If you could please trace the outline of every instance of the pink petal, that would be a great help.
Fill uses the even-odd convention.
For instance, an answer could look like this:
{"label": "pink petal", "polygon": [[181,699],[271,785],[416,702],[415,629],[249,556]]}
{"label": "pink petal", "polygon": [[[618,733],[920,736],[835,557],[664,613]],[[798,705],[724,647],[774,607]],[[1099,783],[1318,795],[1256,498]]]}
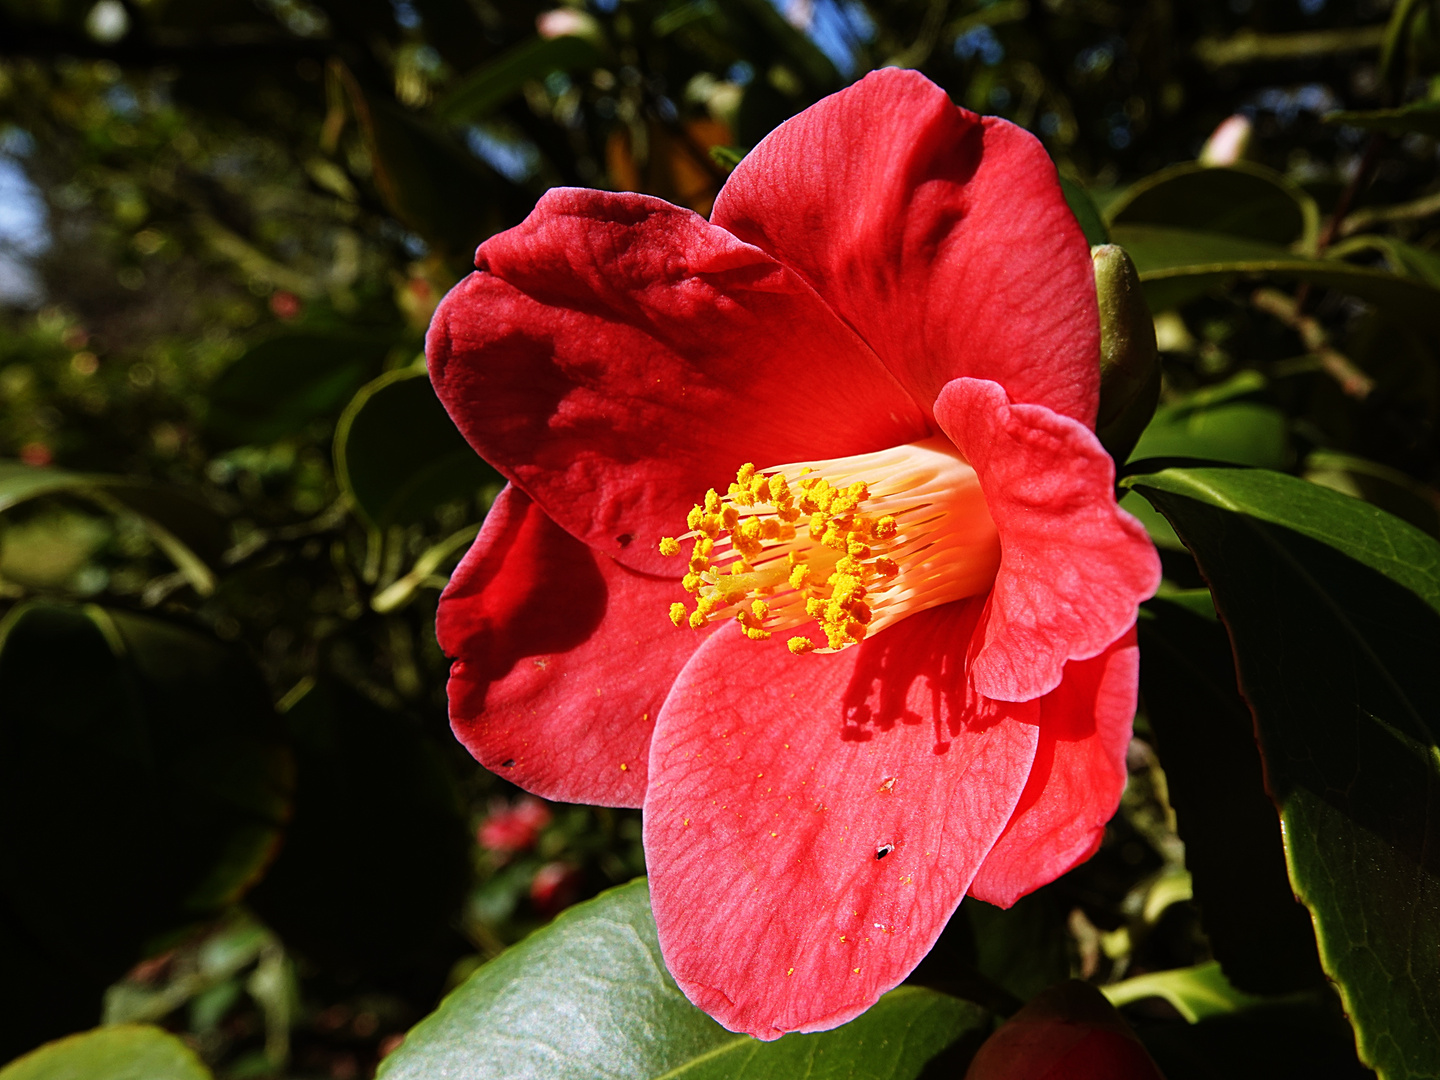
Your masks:
{"label": "pink petal", "polygon": [[1067,661],[1097,656],[1134,623],[1140,601],[1152,594],[1160,581],[1160,561],[1142,526],[1115,505],[1113,462],[1088,427],[1039,405],[1011,404],[1001,386],[984,380],[958,379],[945,386],[935,404],[936,420],[975,469],[1002,544],[1001,562],[983,625],[973,676],[977,690],[986,696],[1013,701],[1030,700],[1058,687]]}
{"label": "pink petal", "polygon": [[723,491],[743,462],[766,465],[869,451],[911,441],[929,433],[924,415],[870,351],[791,270],[692,213],[648,196],[553,188],[522,225],[485,242],[477,254],[478,271],[454,288],[438,310],[426,339],[431,375],[441,399],[471,444],[575,537],[641,571],[678,575],[684,570],[655,551],[659,537],[684,532],[686,513],[711,485]]}
{"label": "pink petal", "polygon": [[454,658],[448,688],[452,726],[457,736],[483,765],[527,790],[550,799],[615,806],[640,806],[644,800],[650,735],[669,686],[702,637],[673,627],[665,614],[678,589],[676,582],[635,573],[592,551],[557,526],[524,493],[511,486],[498,496],[478,537],[441,596],[436,633],[443,651]]}
{"label": "pink petal", "polygon": [[1005,907],[1089,858],[1100,845],[1106,824],[1116,811],[1127,779],[1126,758],[1136,706],[1139,658],[1133,627],[1105,651],[1092,659],[1068,662],[1060,686],[1040,700],[1040,739],[1029,779],[1011,819],[970,886],[969,895]]}
{"label": "pink petal", "polygon": [[1038,703],[1011,704],[980,700],[967,685],[963,660],[982,605],[968,600],[923,611],[853,648],[829,655],[792,656],[777,642],[750,643],[728,624],[703,644],[677,681],[656,725],[644,827],[652,903],[667,966],[689,998],[727,1027],[763,1038],[834,1027],[859,1014],[907,975],[931,947],[1016,805],[1038,743]]}
{"label": "pink petal", "polygon": [[943,91],[914,70],[883,69],[822,101],[774,130],[737,167],[717,198],[711,220],[797,270],[872,347],[918,401],[932,402],[943,384],[960,375],[990,379],[1005,386],[1012,400],[1042,404],[1093,427],[1098,401],[1099,329],[1089,248],[1063,197],[1053,165],[1037,139],[1003,119],[979,117],[953,105]]}

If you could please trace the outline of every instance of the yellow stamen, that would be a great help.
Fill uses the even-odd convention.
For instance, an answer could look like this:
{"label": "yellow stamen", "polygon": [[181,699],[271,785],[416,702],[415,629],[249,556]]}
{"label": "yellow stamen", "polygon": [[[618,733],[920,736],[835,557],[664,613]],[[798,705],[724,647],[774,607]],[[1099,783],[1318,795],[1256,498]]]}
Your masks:
{"label": "yellow stamen", "polygon": [[[694,539],[683,587],[698,598],[696,610],[687,617],[684,605],[671,605],[671,621],[702,628],[718,610],[738,606],[735,617],[746,637],[758,641],[813,620],[827,645],[820,649],[811,637],[790,637],[786,646],[795,654],[841,650],[920,609],[983,592],[993,579],[999,562],[999,543],[974,471],[946,439],[937,438],[872,454],[759,470],[747,462],[723,496],[712,488],[687,517],[688,535],[660,541],[663,554],[678,554],[681,540]],[[807,527],[794,527],[803,516]]]}

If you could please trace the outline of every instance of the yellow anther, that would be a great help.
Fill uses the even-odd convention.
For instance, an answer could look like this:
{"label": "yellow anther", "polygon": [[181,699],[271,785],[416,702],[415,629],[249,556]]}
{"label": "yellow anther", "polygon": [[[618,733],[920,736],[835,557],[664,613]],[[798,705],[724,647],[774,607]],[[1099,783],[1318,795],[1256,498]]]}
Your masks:
{"label": "yellow anther", "polygon": [[733,506],[726,506],[722,513],[722,522],[725,529],[733,531],[738,525],[740,518],[738,511]]}
{"label": "yellow anther", "polygon": [[778,504],[791,501],[792,497],[785,477],[781,474],[777,474],[770,477],[768,481],[768,487],[771,502]]}
{"label": "yellow anther", "polygon": [[779,506],[777,512],[778,517],[783,521],[789,523],[796,521],[801,516],[801,512],[799,508],[790,504]]}
{"label": "yellow anther", "polygon": [[741,466],[737,472],[737,482],[742,485],[747,485],[756,473],[756,468],[754,464],[747,462]]}
{"label": "yellow anther", "polygon": [[696,505],[690,511],[687,516],[687,525],[689,529],[693,531],[699,529],[703,520],[704,512],[702,506]]}
{"label": "yellow anther", "polygon": [[697,551],[692,552],[688,563],[689,569],[692,573],[699,574],[710,568],[710,560],[705,556],[701,554]]}
{"label": "yellow anther", "polygon": [[893,560],[883,556],[875,559],[871,565],[876,572],[884,577],[891,577],[896,575],[899,570],[899,565]]}
{"label": "yellow anther", "polygon": [[847,540],[847,554],[858,559],[864,559],[869,557],[871,553],[870,547],[862,541],[851,535]]}
{"label": "yellow anther", "polygon": [[764,540],[774,540],[779,538],[781,530],[780,522],[776,519],[767,517],[762,521],[760,537]]}
{"label": "yellow anther", "polygon": [[790,587],[798,591],[803,588],[811,573],[810,567],[802,563],[795,565],[792,569],[788,579]]}
{"label": "yellow anther", "polygon": [[692,572],[686,574],[682,579],[682,586],[688,593],[695,594],[704,582],[698,574]]}
{"label": "yellow anther", "polygon": [[687,610],[684,604],[679,602],[675,602],[670,605],[669,616],[671,621],[677,627],[683,626],[687,620]]}
{"label": "yellow anther", "polygon": [[813,651],[815,647],[814,643],[808,638],[801,636],[798,636],[788,639],[787,646],[790,652],[795,655],[802,655]]}
{"label": "yellow anther", "polygon": [[770,632],[756,627],[744,627],[744,634],[752,641],[761,641],[769,639],[772,636]]}
{"label": "yellow anther", "polygon": [[898,528],[896,518],[892,515],[884,515],[875,522],[872,530],[873,536],[877,539],[889,539],[895,536]]}
{"label": "yellow anther", "polygon": [[814,472],[813,468],[809,466],[803,466],[799,471],[800,476],[806,476]]}
{"label": "yellow anther", "polygon": [[769,607],[764,601],[757,599],[752,602],[751,607],[752,613],[756,619],[763,620],[769,613]]}
{"label": "yellow anther", "polygon": [[710,593],[699,598],[697,605],[697,610],[702,614],[708,616],[714,613],[715,610],[724,605],[724,599],[717,593]]}
{"label": "yellow anther", "polygon": [[659,542],[659,550],[662,555],[667,556],[673,556],[679,553],[680,549],[680,544],[674,537],[662,537]]}
{"label": "yellow anther", "polygon": [[689,616],[689,626],[693,629],[698,629],[702,628],[708,624],[708,618],[698,610]]}
{"label": "yellow anther", "polygon": [[712,488],[706,492],[704,500],[704,510],[708,514],[714,515],[720,513],[721,501],[720,496],[716,490]]}

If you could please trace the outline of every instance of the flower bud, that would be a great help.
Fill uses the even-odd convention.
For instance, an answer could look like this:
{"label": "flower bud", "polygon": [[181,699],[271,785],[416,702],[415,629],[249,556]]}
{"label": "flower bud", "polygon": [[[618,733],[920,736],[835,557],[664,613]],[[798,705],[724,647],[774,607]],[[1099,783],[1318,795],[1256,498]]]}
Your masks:
{"label": "flower bud", "polygon": [[1153,321],[1134,265],[1127,253],[1115,244],[1092,247],[1101,329],[1101,393],[1095,432],[1118,465],[1124,463],[1154,413],[1160,391],[1160,373]]}
{"label": "flower bud", "polygon": [[1163,1075],[1119,1013],[1094,986],[1075,979],[1041,992],[982,1045],[966,1073],[965,1080],[1164,1080]]}
{"label": "flower bud", "polygon": [[1210,166],[1230,166],[1245,158],[1251,143],[1253,125],[1249,118],[1241,114],[1235,114],[1221,122],[1207,139],[1198,156],[1199,164]]}

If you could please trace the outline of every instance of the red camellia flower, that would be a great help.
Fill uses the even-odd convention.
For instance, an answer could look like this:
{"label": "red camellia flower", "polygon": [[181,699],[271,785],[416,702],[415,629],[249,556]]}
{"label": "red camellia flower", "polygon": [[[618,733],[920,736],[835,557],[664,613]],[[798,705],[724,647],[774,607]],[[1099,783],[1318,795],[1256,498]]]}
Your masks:
{"label": "red camellia flower", "polygon": [[551,820],[550,811],[544,803],[532,797],[524,797],[511,806],[502,805],[493,810],[477,831],[477,841],[481,847],[496,854],[505,855],[529,850],[538,840],[540,832]]}
{"label": "red camellia flower", "polygon": [[510,480],[441,600],[437,635],[454,662],[449,687],[453,728],[482,764],[545,798],[642,807],[651,898],[665,960],[685,994],[728,1027],[764,1038],[836,1026],[860,1013],[917,965],[965,893],[1005,906],[1092,854],[1119,799],[1137,687],[1136,608],[1158,583],[1158,560],[1142,529],[1114,505],[1112,463],[1092,432],[1098,397],[1098,314],[1089,252],[1042,147],[1017,126],[965,112],[916,72],[882,70],[780,126],[740,163],[717,198],[711,220],[646,196],[560,188],[546,193],[525,223],[482,244],[473,273],[442,302],[427,339],[432,380],[460,430]]}

